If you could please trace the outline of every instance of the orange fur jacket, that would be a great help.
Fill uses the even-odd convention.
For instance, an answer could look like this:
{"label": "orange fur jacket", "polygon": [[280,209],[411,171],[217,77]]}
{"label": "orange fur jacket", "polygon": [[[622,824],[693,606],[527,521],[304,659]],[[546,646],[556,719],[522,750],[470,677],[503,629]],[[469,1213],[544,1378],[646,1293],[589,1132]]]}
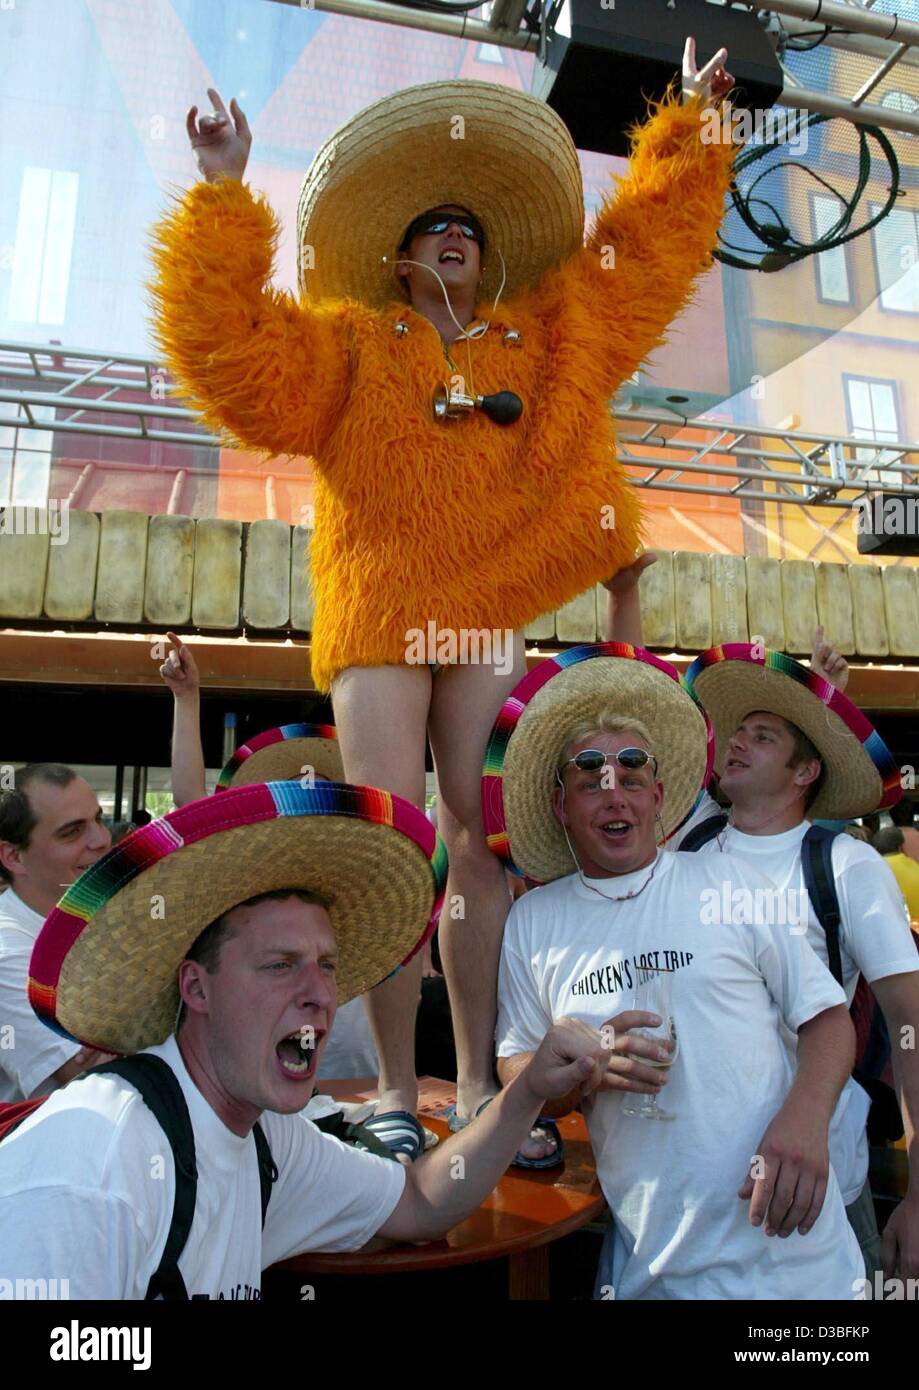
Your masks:
{"label": "orange fur jacket", "polygon": [[[271,207],[235,179],[194,185],[153,229],[150,248],[156,273],[149,283],[155,336],[184,397],[226,444],[266,455],[311,455],[316,475],[315,531],[311,555],[315,600],[312,661],[314,684],[324,691],[343,668],[403,662],[412,630],[517,629],[630,563],[640,538],[639,502],[617,459],[608,401],[664,337],[667,325],[690,299],[693,282],[709,264],[730,178],[733,147],[701,142],[700,101],[683,106],[671,96],[634,132],[629,170],[602,207],[584,249],[499,308],[486,334],[468,344],[475,393],[514,390],[525,402],[521,420],[502,428],[478,412],[439,423],[432,415],[434,389],[453,375],[435,326],[400,302],[381,312],[352,301],[304,301],[270,287],[280,228]],[[458,372],[469,377],[466,342],[450,348]]]}

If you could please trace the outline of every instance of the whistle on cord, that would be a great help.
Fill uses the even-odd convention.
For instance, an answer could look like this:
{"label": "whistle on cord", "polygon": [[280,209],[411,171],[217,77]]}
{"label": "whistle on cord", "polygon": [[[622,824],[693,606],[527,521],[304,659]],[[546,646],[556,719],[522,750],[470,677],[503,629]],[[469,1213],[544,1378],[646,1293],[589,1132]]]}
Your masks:
{"label": "whistle on cord", "polygon": [[493,422],[503,426],[513,424],[523,413],[523,402],[516,393],[505,391],[486,396],[470,396],[458,391],[451,391],[445,383],[435,390],[433,405],[435,419],[442,420],[455,417],[479,409]]}

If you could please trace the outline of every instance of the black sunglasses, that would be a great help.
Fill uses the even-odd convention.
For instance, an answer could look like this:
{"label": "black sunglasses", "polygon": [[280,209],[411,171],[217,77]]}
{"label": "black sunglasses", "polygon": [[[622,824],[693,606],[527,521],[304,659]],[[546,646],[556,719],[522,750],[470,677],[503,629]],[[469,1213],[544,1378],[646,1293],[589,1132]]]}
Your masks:
{"label": "black sunglasses", "polygon": [[627,747],[614,754],[609,754],[597,749],[585,750],[564,762],[555,774],[561,783],[564,769],[572,763],[580,772],[598,772],[613,761],[627,771],[636,771],[650,764],[656,778],[658,766],[655,756],[638,747]]}
{"label": "black sunglasses", "polygon": [[470,214],[450,214],[438,212],[430,212],[419,215],[409,226],[402,240],[400,249],[407,248],[416,235],[438,235],[444,232],[452,225],[457,225],[466,239],[475,240],[483,250],[485,241],[484,230],[476,218]]}

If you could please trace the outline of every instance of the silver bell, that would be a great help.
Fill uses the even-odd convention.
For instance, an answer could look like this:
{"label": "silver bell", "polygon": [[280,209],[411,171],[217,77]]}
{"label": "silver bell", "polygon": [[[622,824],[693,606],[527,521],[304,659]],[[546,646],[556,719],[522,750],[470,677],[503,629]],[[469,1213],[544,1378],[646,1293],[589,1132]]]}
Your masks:
{"label": "silver bell", "polygon": [[504,340],[506,344],[512,347],[516,347],[520,345],[521,337],[519,330],[510,329],[504,333]]}
{"label": "silver bell", "polygon": [[408,333],[409,329],[408,324],[402,321],[398,321],[394,326],[394,332],[400,336]]}

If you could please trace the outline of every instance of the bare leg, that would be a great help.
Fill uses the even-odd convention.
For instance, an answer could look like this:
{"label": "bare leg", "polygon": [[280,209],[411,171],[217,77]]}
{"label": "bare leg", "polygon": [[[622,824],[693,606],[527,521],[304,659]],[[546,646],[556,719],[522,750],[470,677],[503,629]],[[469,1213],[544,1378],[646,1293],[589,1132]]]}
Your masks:
{"label": "bare leg", "polygon": [[[348,782],[383,788],[424,808],[426,726],[431,696],[431,674],[426,666],[390,666],[347,669],[334,681],[332,692],[335,720]],[[396,976],[363,996],[380,1060],[378,1113],[402,1109],[414,1114],[418,1105],[414,1058],[415,1020],[420,994],[422,953]]]}
{"label": "bare leg", "polygon": [[501,675],[493,665],[456,665],[444,669],[434,682],[429,733],[436,768],[438,828],[447,845],[450,865],[445,904],[440,923],[440,950],[450,994],[458,1063],[457,1112],[463,1118],[471,1116],[483,1099],[496,1092],[493,1070],[497,978],[504,923],[511,902],[503,866],[487,847],[481,817],[481,775],[487,739],[505,699],[526,671],[522,634],[515,635],[513,671]]}

